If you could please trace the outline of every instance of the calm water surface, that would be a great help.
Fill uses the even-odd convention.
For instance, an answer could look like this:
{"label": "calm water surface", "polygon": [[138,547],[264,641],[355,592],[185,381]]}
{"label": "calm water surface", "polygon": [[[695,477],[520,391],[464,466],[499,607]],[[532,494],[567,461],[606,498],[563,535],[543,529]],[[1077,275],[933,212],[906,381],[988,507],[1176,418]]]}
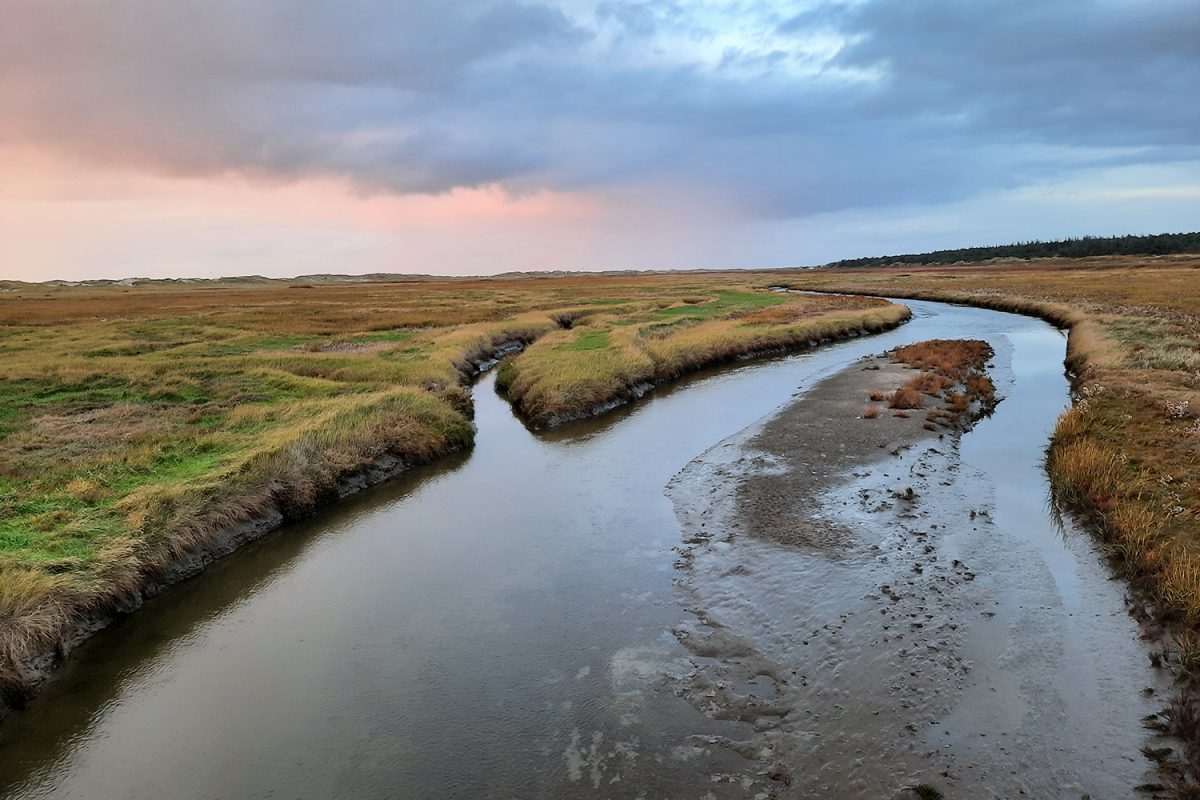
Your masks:
{"label": "calm water surface", "polygon": [[704,449],[766,415],[820,378],[862,356],[915,340],[987,334],[1000,352],[1024,336],[1050,365],[1017,379],[1040,382],[1030,420],[1045,432],[1069,398],[1061,369],[1064,338],[1042,322],[985,311],[911,301],[916,319],[897,331],[799,355],[706,374],[598,420],[539,435],[527,431],[485,378],[475,389],[478,435],[473,452],[409,474],[251,545],[92,639],[27,711],[0,725],[0,798],[200,798],[704,796],[713,770],[737,772],[739,758],[695,746],[694,734],[728,733],[733,724],[710,721],[657,683],[686,657],[669,631],[685,616],[672,585],[680,529],[663,490],[670,478]]}

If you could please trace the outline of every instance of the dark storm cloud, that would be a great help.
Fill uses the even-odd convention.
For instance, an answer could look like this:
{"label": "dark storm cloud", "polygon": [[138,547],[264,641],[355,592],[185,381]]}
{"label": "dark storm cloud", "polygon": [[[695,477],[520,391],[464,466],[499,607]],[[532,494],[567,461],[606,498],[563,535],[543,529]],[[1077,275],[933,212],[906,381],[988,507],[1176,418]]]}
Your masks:
{"label": "dark storm cloud", "polygon": [[724,196],[757,216],[796,216],[849,207],[954,199],[1093,164],[1182,160],[1197,157],[1200,111],[1193,95],[1200,81],[1200,11],[1193,0],[1150,2],[870,2],[810,4],[607,2],[589,6],[475,2],[142,2],[75,3],[20,0],[6,4],[0,37],[0,140],[31,141],[85,158],[183,174],[239,172],[284,180],[309,176],[342,176],[368,191],[435,192],[496,182],[516,191],[638,185],[695,187]]}
{"label": "dark storm cloud", "polygon": [[841,10],[839,28],[858,39],[844,48],[833,63],[846,68],[883,68],[887,77],[865,101],[862,109],[892,116],[923,112],[943,115],[982,136],[1000,130],[1032,133],[1069,144],[1127,145],[1196,144],[1200,125],[1200,105],[1190,99],[1200,81],[1200,6],[1193,2],[1054,2],[1015,3],[1008,0],[976,0],[942,4],[872,2]]}

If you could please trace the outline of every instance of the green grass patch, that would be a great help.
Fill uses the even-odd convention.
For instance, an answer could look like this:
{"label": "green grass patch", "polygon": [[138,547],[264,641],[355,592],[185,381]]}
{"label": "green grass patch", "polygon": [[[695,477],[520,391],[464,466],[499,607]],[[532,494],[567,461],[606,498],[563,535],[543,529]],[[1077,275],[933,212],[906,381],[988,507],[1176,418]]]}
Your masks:
{"label": "green grass patch", "polygon": [[169,446],[151,459],[141,464],[116,466],[101,473],[104,485],[111,491],[124,494],[145,485],[162,483],[166,484],[183,483],[210,473],[235,449],[210,440],[203,440],[188,446]]}
{"label": "green grass patch", "polygon": [[245,355],[257,351],[270,351],[291,349],[315,340],[319,337],[294,335],[263,335],[261,336],[246,336],[218,342],[208,342],[189,347],[189,354],[193,355],[213,357]]}
{"label": "green grass patch", "polygon": [[611,339],[609,331],[585,329],[580,331],[573,341],[559,346],[559,349],[575,351],[581,351],[607,349],[611,347]]}
{"label": "green grass patch", "polygon": [[415,335],[415,331],[406,329],[378,331],[346,338],[344,341],[356,343],[396,343],[405,342],[409,340]]}
{"label": "green grass patch", "polygon": [[689,302],[690,298],[684,301],[684,305],[674,305],[651,312],[648,316],[653,319],[669,319],[686,318],[699,321],[728,317],[740,313],[747,313],[787,302],[787,298],[776,293],[724,290],[716,292],[716,299],[700,302]]}

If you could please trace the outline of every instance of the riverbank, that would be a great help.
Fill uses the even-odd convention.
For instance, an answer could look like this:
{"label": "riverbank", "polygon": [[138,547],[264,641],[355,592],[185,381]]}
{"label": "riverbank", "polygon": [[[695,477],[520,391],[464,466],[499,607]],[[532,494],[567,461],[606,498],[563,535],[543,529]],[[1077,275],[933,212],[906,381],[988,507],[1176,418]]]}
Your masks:
{"label": "riverbank", "polygon": [[155,594],[249,540],[403,470],[470,447],[474,436],[467,384],[478,371],[534,341],[564,333],[589,314],[627,328],[673,321],[655,340],[673,347],[677,375],[732,354],[699,348],[716,332],[747,329],[740,356],[799,342],[797,330],[819,338],[874,327],[881,312],[900,321],[907,309],[886,303],[794,298],[745,286],[743,276],[708,275],[437,283],[318,287],[272,282],[265,286],[26,288],[0,305],[0,349],[9,368],[0,380],[0,559],[0,712],[21,704],[82,640]]}
{"label": "riverbank", "polygon": [[1046,461],[1057,506],[1081,518],[1105,546],[1110,558],[1142,598],[1139,613],[1150,629],[1167,631],[1155,659],[1175,672],[1181,687],[1151,723],[1186,741],[1182,760],[1172,756],[1177,797],[1200,786],[1200,563],[1197,523],[1200,518],[1200,462],[1195,458],[1200,438],[1200,282],[1195,281],[1200,255],[1164,257],[1107,257],[1075,261],[1056,259],[1002,262],[950,269],[927,265],[861,270],[817,270],[795,284],[809,288],[905,298],[922,298],[1011,311],[1039,317],[1069,330],[1066,364],[1072,381],[1074,405],[1058,420]]}
{"label": "riverbank", "polygon": [[685,533],[679,568],[682,600],[695,618],[675,631],[694,657],[692,670],[674,688],[708,716],[750,723],[750,735],[716,742],[755,763],[762,788],[779,797],[840,796],[915,797],[913,786],[944,792],[946,796],[1062,798],[1128,796],[1135,786],[1159,780],[1138,748],[1164,746],[1140,724],[1171,688],[1168,677],[1151,669],[1146,646],[1136,642],[1120,588],[1109,580],[1101,559],[1078,539],[1067,542],[1047,522],[1039,493],[1041,444],[1032,410],[1055,403],[1027,384],[1030,354],[1009,348],[997,355],[998,413],[970,433],[924,427],[924,415],[865,414],[864,399],[893,393],[912,374],[888,360],[868,359],[826,379],[772,417],[710,449],[674,478],[669,491]]}
{"label": "riverbank", "polygon": [[[361,439],[353,450],[343,441],[340,451],[308,454],[289,471],[280,471],[261,489],[223,499],[215,511],[192,513],[174,536],[163,536],[165,546],[141,558],[134,572],[106,585],[101,583],[85,594],[64,592],[51,603],[42,602],[30,613],[5,619],[0,630],[0,719],[13,708],[21,708],[42,683],[64,664],[73,649],[119,617],[130,614],[168,587],[199,574],[208,565],[286,524],[390,479],[415,466],[426,464],[471,447],[472,433],[468,423],[451,418],[433,439],[428,426],[421,436],[408,429],[401,435],[375,427],[365,433],[373,439],[369,444]],[[523,349],[526,341],[501,334],[496,342],[481,342],[460,358],[458,370],[466,382],[495,365],[498,359]],[[472,406],[455,397],[455,405],[469,420]]]}

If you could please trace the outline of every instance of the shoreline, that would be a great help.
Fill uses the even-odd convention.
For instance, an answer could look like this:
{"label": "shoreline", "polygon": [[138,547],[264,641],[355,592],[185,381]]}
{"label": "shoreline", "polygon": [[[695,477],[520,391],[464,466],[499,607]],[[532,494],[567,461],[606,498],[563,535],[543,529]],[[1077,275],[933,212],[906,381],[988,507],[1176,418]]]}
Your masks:
{"label": "shoreline", "polygon": [[[165,563],[143,571],[137,586],[122,591],[115,586],[108,597],[65,613],[68,617],[52,640],[26,647],[28,655],[10,667],[16,678],[5,680],[0,699],[0,725],[7,715],[24,707],[64,664],[74,649],[121,617],[132,614],[165,590],[200,574],[214,561],[229,556],[241,547],[278,530],[290,522],[301,519],[398,476],[411,468],[435,463],[447,456],[467,450],[471,447],[451,442],[447,448],[427,458],[407,459],[399,455],[388,454],[339,475],[335,484],[319,494],[315,505],[298,514],[291,512],[282,502],[272,501],[250,513],[246,518],[188,542],[188,546]],[[469,355],[459,372],[468,386],[506,357],[524,349],[529,342],[519,337],[494,342],[480,352]]]}
{"label": "shoreline", "polygon": [[[928,301],[1002,311],[1041,319],[1068,334],[1064,368],[1071,389],[1071,405],[1062,413],[1047,445],[1043,467],[1048,474],[1054,510],[1080,525],[1102,550],[1105,560],[1131,590],[1129,611],[1158,648],[1151,661],[1171,674],[1176,682],[1168,704],[1146,720],[1147,727],[1181,738],[1185,744],[1174,754],[1161,757],[1162,777],[1179,792],[1194,792],[1200,774],[1200,668],[1193,655],[1199,639],[1194,582],[1187,582],[1188,562],[1172,572],[1170,559],[1165,559],[1146,543],[1162,536],[1160,547],[1177,546],[1169,534],[1160,534],[1156,523],[1145,520],[1161,512],[1148,505],[1128,478],[1119,475],[1115,465],[1124,462],[1125,454],[1089,432],[1085,421],[1091,399],[1102,396],[1121,365],[1105,362],[1105,336],[1094,314],[1050,300],[933,289],[898,290],[878,286],[873,290],[852,287],[810,288],[783,281],[778,285],[785,290]],[[1080,461],[1079,454],[1091,450],[1090,458]]]}

